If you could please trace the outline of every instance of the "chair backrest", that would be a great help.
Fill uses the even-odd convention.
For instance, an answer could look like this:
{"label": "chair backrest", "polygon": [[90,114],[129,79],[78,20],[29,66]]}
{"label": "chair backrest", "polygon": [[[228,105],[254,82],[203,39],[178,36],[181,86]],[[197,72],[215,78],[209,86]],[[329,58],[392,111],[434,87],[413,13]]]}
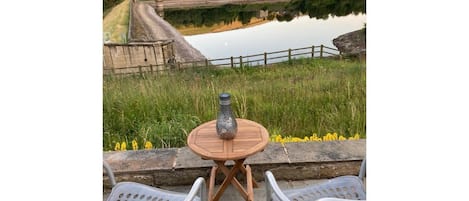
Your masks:
{"label": "chair backrest", "polygon": [[[165,190],[152,187],[142,184],[131,182],[120,182],[114,187],[112,191],[107,200],[108,201],[143,201],[141,200],[148,201],[157,201],[162,200],[167,201],[183,201],[187,198],[187,194],[179,193]],[[197,197],[193,199],[198,201],[201,199]]]}
{"label": "chair backrest", "polygon": [[107,173],[109,177],[111,183],[113,187],[111,192],[106,201],[143,201],[141,200],[150,201],[207,201],[205,179],[201,177],[197,178],[188,194],[170,191],[161,189],[138,183],[132,182],[120,182],[116,184],[116,181],[112,170],[108,163],[103,160],[103,166]]}
{"label": "chair backrest", "polygon": [[268,201],[273,200],[277,201],[278,200],[284,201],[297,200],[297,201],[304,200],[315,200],[328,197],[331,198],[337,198],[355,200],[366,200],[366,193],[363,179],[366,175],[366,159],[364,159],[361,164],[359,176],[342,176],[331,179],[319,184],[309,185],[302,188],[291,189],[285,190],[281,190],[278,186],[274,176],[270,171],[265,171],[266,191],[266,197]]}
{"label": "chair backrest", "polygon": [[349,199],[334,198],[326,197],[328,198],[321,198],[315,201],[353,201]]}
{"label": "chair backrest", "polygon": [[366,199],[366,195],[363,184],[361,179],[356,176],[341,176],[326,181],[326,182],[315,185],[310,185],[303,188],[297,189],[291,189],[283,191],[286,196],[291,200],[315,200],[321,198],[328,197],[332,197],[345,199],[358,200],[362,200]]}

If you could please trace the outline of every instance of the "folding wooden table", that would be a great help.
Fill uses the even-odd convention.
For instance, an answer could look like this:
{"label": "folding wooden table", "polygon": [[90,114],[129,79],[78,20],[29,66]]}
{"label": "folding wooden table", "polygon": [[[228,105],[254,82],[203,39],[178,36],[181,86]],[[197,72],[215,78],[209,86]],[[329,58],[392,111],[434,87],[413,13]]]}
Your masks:
{"label": "folding wooden table", "polygon": [[[226,140],[219,138],[216,132],[216,120],[205,123],[192,130],[187,139],[188,147],[196,154],[207,160],[212,160],[216,163],[212,168],[210,177],[208,197],[210,201],[218,201],[221,197],[223,193],[230,183],[238,190],[245,200],[253,201],[253,187],[259,186],[252,177],[251,169],[249,165],[243,165],[246,158],[261,151],[267,146],[269,137],[268,131],[261,125],[253,121],[237,118],[238,131],[235,137],[230,140]],[[215,195],[214,193],[214,186],[216,173],[220,171],[226,176]],[[246,188],[234,177],[239,171],[246,175]],[[234,166],[230,169],[224,165],[229,160],[234,161]]]}

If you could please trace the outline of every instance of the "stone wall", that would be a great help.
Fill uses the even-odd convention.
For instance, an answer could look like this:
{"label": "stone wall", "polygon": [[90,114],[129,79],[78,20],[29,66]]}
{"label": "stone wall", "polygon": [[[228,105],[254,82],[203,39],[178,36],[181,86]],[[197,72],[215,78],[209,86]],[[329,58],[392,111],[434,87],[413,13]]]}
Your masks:
{"label": "stone wall", "polygon": [[[361,162],[366,156],[366,140],[348,140],[344,141],[316,142],[292,143],[286,143],[283,145],[279,143],[269,143],[265,150],[246,159],[245,164],[250,164],[253,176],[257,181],[264,181],[264,171],[271,170],[278,180],[291,180],[322,179],[335,177],[343,175],[358,175],[359,169]],[[197,177],[203,177],[208,180],[211,168],[214,162],[210,160],[204,160],[197,156],[187,147],[177,148],[147,150],[116,152],[104,152],[103,159],[109,163],[115,174],[117,182],[124,181],[133,181],[153,186],[168,185],[191,185]],[[110,183],[108,180],[107,174],[103,171],[103,183],[106,188],[110,188]],[[231,161],[227,164],[233,165]]]}
{"label": "stone wall", "polygon": [[143,69],[139,69],[138,66],[142,66],[144,71],[156,71],[165,69],[169,58],[174,57],[173,45],[173,41],[157,41],[155,42],[136,42],[128,44],[104,44],[103,51],[103,70],[104,74],[113,73],[121,74],[122,73],[133,73],[138,72]]}

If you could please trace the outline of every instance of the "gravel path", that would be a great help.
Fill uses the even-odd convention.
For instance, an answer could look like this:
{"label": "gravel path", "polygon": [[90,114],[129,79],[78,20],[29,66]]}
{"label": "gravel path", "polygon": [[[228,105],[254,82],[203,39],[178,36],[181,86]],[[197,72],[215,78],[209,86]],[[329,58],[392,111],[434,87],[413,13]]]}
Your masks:
{"label": "gravel path", "polygon": [[205,56],[203,55],[196,49],[189,44],[179,32],[166,21],[157,15],[155,9],[147,4],[138,1],[134,3],[133,14],[133,22],[139,21],[143,28],[147,39],[154,40],[163,40],[174,39],[174,47],[176,59],[179,62],[193,61],[197,61],[204,60]]}

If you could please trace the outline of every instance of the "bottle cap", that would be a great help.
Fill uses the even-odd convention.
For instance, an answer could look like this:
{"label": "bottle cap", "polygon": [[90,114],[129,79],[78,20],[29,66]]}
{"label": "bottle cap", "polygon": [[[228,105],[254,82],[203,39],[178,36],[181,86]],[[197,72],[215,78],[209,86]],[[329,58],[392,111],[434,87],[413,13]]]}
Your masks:
{"label": "bottle cap", "polygon": [[229,105],[230,103],[230,96],[232,96],[228,93],[221,93],[219,96],[221,106],[222,105]]}

